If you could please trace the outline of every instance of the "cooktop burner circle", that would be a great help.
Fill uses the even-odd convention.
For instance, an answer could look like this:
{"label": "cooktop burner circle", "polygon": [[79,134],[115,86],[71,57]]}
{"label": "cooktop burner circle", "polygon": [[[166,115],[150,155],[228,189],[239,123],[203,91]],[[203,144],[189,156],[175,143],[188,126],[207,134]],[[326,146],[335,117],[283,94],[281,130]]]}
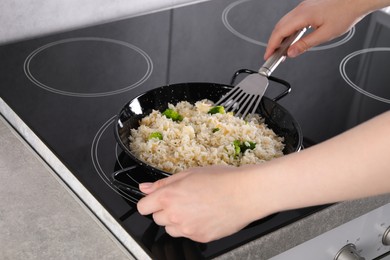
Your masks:
{"label": "cooktop burner circle", "polygon": [[108,96],[122,93],[135,88],[139,86],[149,78],[153,70],[153,62],[146,52],[136,46],[124,41],[106,38],[94,37],[79,37],[77,38],[69,38],[49,43],[40,47],[29,54],[24,63],[24,72],[28,79],[37,86],[43,89],[57,94],[76,97],[97,97]]}
{"label": "cooktop burner circle", "polygon": [[[350,86],[362,94],[366,96],[385,103],[389,103],[390,105],[390,99],[379,96],[372,93],[364,89],[363,86],[360,86],[354,83],[348,75],[346,67],[347,67],[348,62],[349,62],[354,58],[360,55],[365,54],[377,52],[388,52],[390,51],[390,47],[376,47],[374,48],[368,48],[356,51],[347,55],[348,56],[344,57],[339,66],[339,70],[342,77],[347,83]],[[370,57],[366,58],[367,62]],[[383,67],[383,65],[380,66]]]}
{"label": "cooktop burner circle", "polygon": [[[267,42],[262,41],[258,40],[253,37],[249,36],[244,33],[240,32],[240,29],[235,29],[229,21],[229,14],[233,9],[242,4],[248,2],[258,2],[260,1],[246,0],[241,0],[234,2],[227,6],[223,11],[222,15],[222,19],[223,23],[228,30],[235,35],[240,38],[246,41],[260,46],[267,47]],[[310,48],[308,51],[316,51],[328,49],[336,47],[341,45],[347,42],[354,36],[355,32],[355,27],[352,27],[343,38],[340,37],[332,41],[327,44],[325,44]],[[270,24],[274,24],[275,23],[267,22]],[[250,26],[245,26],[248,27]]]}
{"label": "cooktop burner circle", "polygon": [[[118,165],[122,170],[125,166],[121,162],[119,158],[119,149],[120,149],[114,139],[112,131],[116,117],[117,116],[113,116],[104,123],[97,132],[94,137],[91,148],[91,157],[93,165],[95,170],[103,181],[105,183],[115,192],[124,198],[128,200],[133,203],[137,203],[137,199],[131,196],[125,192],[121,190],[116,188],[111,179],[111,176],[114,172],[115,168],[103,164],[109,159],[103,154],[103,150],[100,146],[104,140],[109,140],[103,146],[112,146],[112,152],[115,156],[115,165]],[[102,161],[100,157],[104,157],[104,162]]]}

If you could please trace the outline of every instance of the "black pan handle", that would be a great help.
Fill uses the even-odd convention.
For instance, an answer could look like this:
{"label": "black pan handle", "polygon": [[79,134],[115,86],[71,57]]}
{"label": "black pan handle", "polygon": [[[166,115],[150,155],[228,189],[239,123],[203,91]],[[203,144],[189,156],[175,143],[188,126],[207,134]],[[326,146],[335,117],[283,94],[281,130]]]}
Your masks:
{"label": "black pan handle", "polygon": [[[138,200],[146,195],[146,194],[140,191],[138,187],[139,182],[132,177],[130,173],[140,166],[136,165],[135,165],[130,167],[119,170],[113,173],[112,173],[111,177],[112,183],[116,188],[131,194],[135,196],[134,200],[135,198],[138,202]],[[123,175],[126,175],[127,180],[128,181],[124,182],[119,179],[123,179]]]}
{"label": "black pan handle", "polygon": [[[291,86],[287,81],[271,76],[266,77],[271,81],[277,82],[286,88],[283,92],[271,100],[273,101],[277,101],[281,99],[291,92]],[[253,70],[247,69],[240,69],[235,72],[231,80],[230,85],[235,85],[236,78],[241,74],[251,74],[258,73],[258,72]]]}

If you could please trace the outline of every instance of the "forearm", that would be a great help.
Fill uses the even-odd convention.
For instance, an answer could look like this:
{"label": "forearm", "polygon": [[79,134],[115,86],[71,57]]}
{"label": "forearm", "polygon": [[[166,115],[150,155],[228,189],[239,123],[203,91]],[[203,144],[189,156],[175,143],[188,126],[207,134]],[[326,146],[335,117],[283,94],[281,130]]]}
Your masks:
{"label": "forearm", "polygon": [[390,0],[364,0],[366,5],[367,10],[366,10],[368,13],[385,7],[390,6]]}
{"label": "forearm", "polygon": [[254,199],[270,206],[271,211],[278,211],[359,198],[390,192],[390,111],[338,136],[305,150],[277,159],[253,169],[250,174],[252,179],[247,190],[257,191]]}

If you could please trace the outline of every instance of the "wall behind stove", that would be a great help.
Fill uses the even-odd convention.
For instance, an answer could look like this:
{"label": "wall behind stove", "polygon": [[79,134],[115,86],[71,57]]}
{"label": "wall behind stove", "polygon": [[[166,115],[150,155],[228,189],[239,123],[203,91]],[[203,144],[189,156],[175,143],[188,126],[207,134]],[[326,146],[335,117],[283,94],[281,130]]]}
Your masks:
{"label": "wall behind stove", "polygon": [[115,0],[111,1],[97,0],[85,0],[81,1],[75,0],[58,0],[54,1],[34,0],[25,0],[21,1],[7,0],[0,0],[0,44],[3,44],[41,36],[57,32],[80,28],[88,26],[139,15],[152,12],[193,3],[205,1],[207,0]]}

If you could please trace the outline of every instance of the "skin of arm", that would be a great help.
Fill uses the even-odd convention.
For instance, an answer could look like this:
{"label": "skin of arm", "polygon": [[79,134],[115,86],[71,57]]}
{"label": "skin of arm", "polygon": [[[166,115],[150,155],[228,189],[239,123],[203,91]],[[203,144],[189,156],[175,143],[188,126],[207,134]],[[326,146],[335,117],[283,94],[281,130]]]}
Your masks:
{"label": "skin of arm", "polygon": [[264,59],[268,59],[279,46],[283,39],[291,35],[298,30],[310,26],[314,31],[305,35],[288,49],[287,54],[290,58],[298,56],[312,47],[333,39],[343,34],[349,30],[366,15],[376,10],[390,5],[390,0],[306,0],[301,2],[298,6],[284,16],[276,25],[269,39],[267,47],[264,55]]}
{"label": "skin of arm", "polygon": [[207,242],[218,239],[236,232],[255,220],[285,210],[360,198],[382,194],[390,193],[390,111],[389,111],[335,137],[300,152],[287,155],[262,164],[238,167],[214,166],[191,169],[153,183],[145,183],[140,185],[140,189],[149,195],[139,201],[137,206],[140,213],[145,215],[152,214],[156,223],[165,227],[167,232],[172,236],[183,236],[199,242]]}

